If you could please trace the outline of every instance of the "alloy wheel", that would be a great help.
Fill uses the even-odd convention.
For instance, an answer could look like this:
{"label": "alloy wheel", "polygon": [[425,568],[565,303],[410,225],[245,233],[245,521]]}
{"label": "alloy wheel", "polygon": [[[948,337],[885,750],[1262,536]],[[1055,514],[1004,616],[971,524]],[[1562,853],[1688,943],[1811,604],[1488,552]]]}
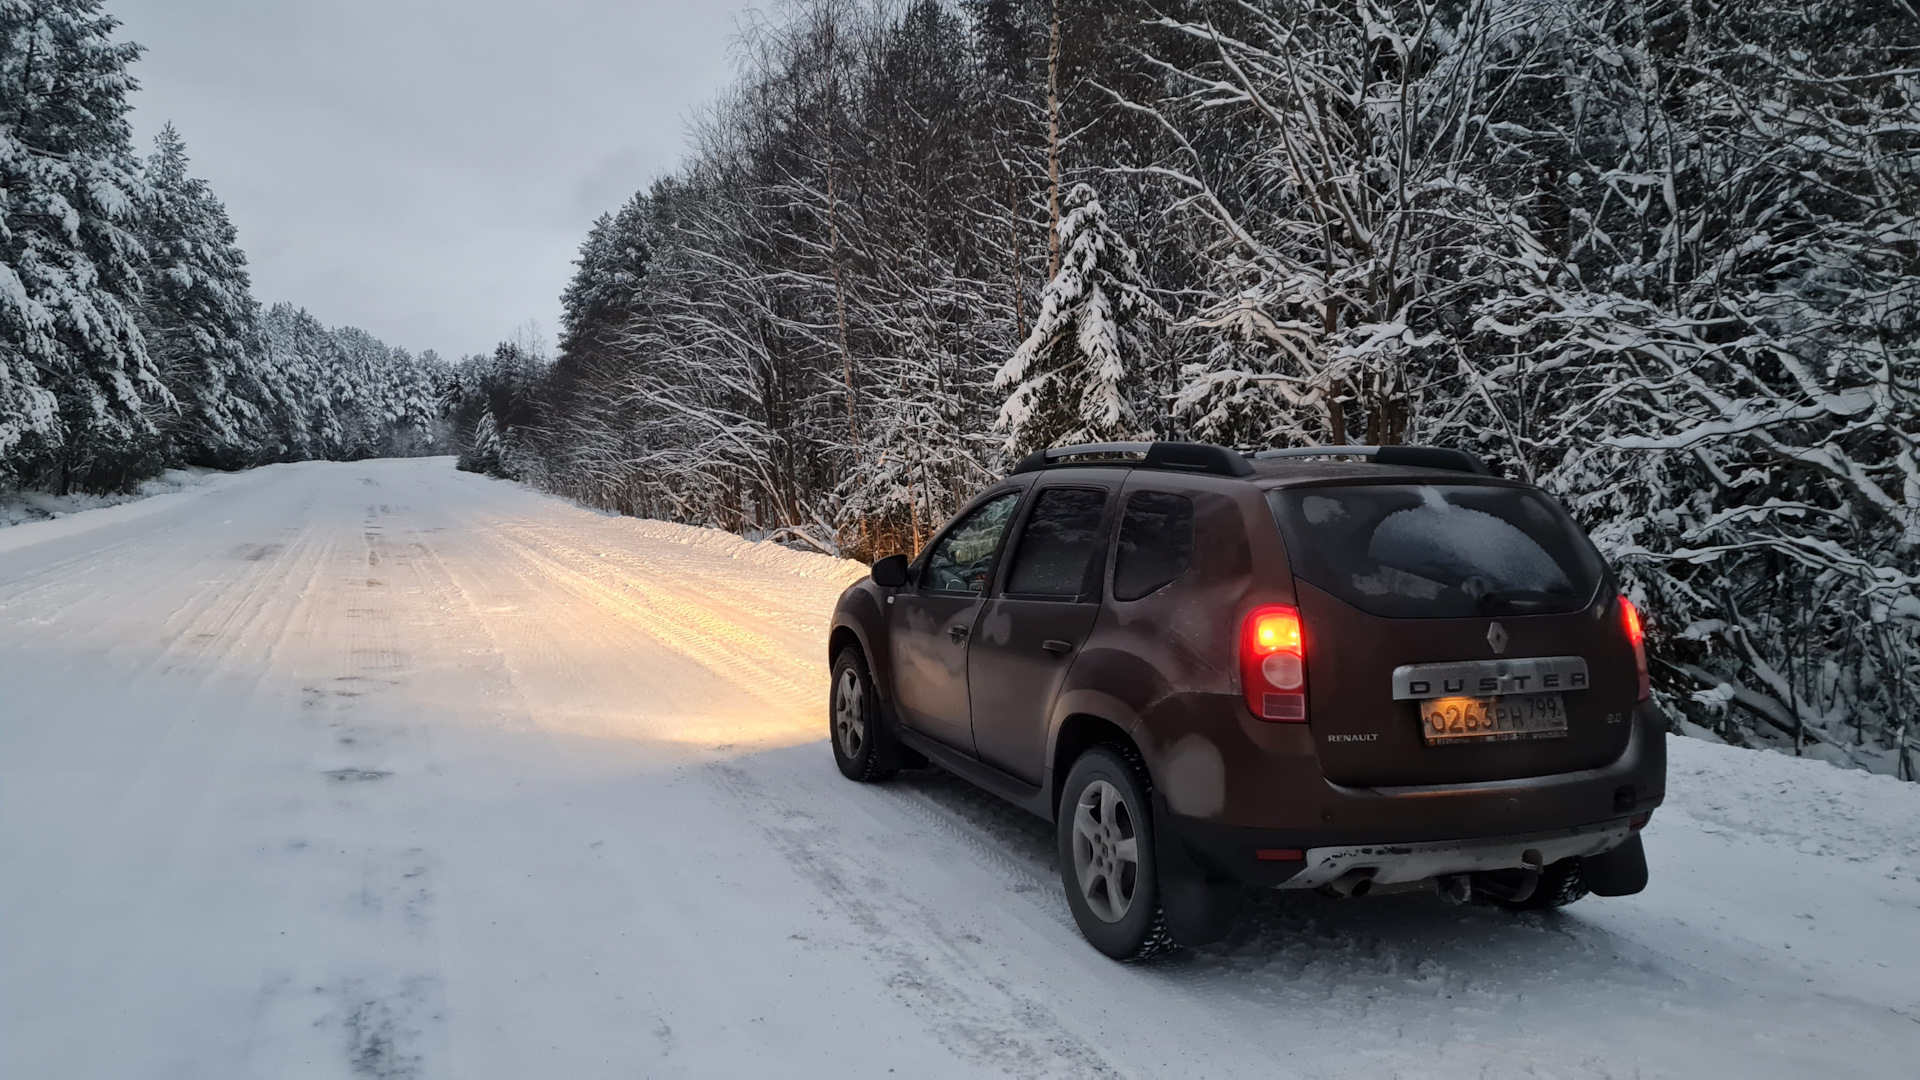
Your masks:
{"label": "alloy wheel", "polygon": [[843,671],[835,689],[834,702],[834,733],[843,757],[849,761],[856,761],[866,745],[865,694],[858,673],[850,667]]}
{"label": "alloy wheel", "polygon": [[1075,806],[1073,822],[1073,864],[1080,891],[1089,909],[1104,922],[1120,922],[1132,906],[1138,882],[1139,860],[1137,832],[1133,812],[1116,786],[1105,780],[1095,780],[1084,788]]}

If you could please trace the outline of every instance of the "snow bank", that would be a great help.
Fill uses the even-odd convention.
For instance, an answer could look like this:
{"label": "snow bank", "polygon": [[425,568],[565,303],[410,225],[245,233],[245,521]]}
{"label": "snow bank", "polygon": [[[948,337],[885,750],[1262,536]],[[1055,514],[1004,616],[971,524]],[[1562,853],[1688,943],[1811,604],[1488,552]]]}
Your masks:
{"label": "snow bank", "polygon": [[227,486],[252,472],[227,473],[209,469],[193,468],[168,471],[143,483],[131,494],[58,496],[35,492],[16,492],[0,496],[0,554],[51,540],[68,538],[114,523],[132,520]]}
{"label": "snow bank", "polygon": [[216,470],[191,467],[166,471],[159,476],[144,482],[133,493],[104,495],[75,494],[63,496],[31,491],[13,492],[0,495],[0,527],[57,519],[92,510],[121,505],[162,494],[168,494],[200,486],[227,474]]}
{"label": "snow bank", "polygon": [[643,538],[684,545],[706,554],[733,559],[745,566],[801,578],[848,584],[867,575],[869,569],[866,564],[813,552],[800,551],[772,542],[755,542],[716,528],[685,525],[651,519],[626,519],[635,533]]}
{"label": "snow bank", "polygon": [[1669,739],[1668,807],[1681,809],[1699,821],[1704,832],[1723,830],[1795,849],[1803,854],[1881,865],[1895,875],[1920,877],[1920,784],[1900,781],[1890,776],[1846,769],[1816,759],[1796,758],[1777,752],[1738,748],[1685,737]]}

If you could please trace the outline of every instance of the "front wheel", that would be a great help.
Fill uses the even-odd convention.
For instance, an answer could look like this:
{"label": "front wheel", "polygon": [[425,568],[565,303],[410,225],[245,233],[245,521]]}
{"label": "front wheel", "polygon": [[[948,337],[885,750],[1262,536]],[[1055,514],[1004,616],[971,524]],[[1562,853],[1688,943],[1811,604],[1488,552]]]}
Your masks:
{"label": "front wheel", "polygon": [[1161,902],[1148,781],[1137,756],[1120,749],[1102,746],[1090,750],[1077,759],[1068,774],[1058,816],[1058,856],[1069,905],[1083,936],[1104,954],[1127,963],[1151,958],[1174,948]]}
{"label": "front wheel", "polygon": [[866,662],[858,649],[849,647],[840,652],[833,665],[830,698],[830,735],[836,764],[847,778],[864,783],[889,779],[895,771],[884,752],[882,741],[886,734]]}

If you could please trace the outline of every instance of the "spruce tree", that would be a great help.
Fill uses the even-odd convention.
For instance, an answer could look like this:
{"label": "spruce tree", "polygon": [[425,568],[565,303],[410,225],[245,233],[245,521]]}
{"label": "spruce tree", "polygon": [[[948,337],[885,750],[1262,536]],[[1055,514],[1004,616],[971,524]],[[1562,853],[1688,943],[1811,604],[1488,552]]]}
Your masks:
{"label": "spruce tree", "polygon": [[270,457],[287,460],[334,457],[342,433],[333,402],[337,350],[327,329],[305,310],[288,303],[273,304],[261,321],[265,345],[261,374],[270,391],[269,428],[272,433]]}
{"label": "spruce tree", "polygon": [[1065,200],[1061,226],[1061,268],[1043,289],[1033,330],[995,377],[995,387],[1009,392],[996,426],[1007,432],[1006,449],[1015,455],[1055,445],[1134,438],[1142,427],[1132,400],[1142,372],[1140,326],[1159,312],[1141,280],[1137,255],[1112,227],[1093,188],[1076,184]]}
{"label": "spruce tree", "polygon": [[258,308],[251,296],[245,257],[224,207],[202,180],[189,177],[184,143],[170,123],[158,134],[147,168],[148,189],[140,210],[148,263],[140,315],[148,352],[176,404],[157,417],[169,462],[236,468],[251,459],[268,394],[256,372],[259,347]]}
{"label": "spruce tree", "polygon": [[616,330],[635,294],[646,278],[650,247],[646,236],[652,207],[644,193],[637,193],[615,214],[602,214],[594,223],[575,263],[576,271],[562,295],[563,314],[560,350],[563,356],[580,356],[592,351],[600,337]]}
{"label": "spruce tree", "polygon": [[74,486],[99,489],[126,486],[158,465],[141,457],[153,430],[146,414],[149,404],[168,400],[136,324],[141,246],[131,227],[143,188],[126,118],[128,92],[137,86],[127,71],[141,48],[112,38],[118,21],[102,12],[99,0],[8,0],[0,5],[0,469],[11,481],[40,481],[63,492]]}

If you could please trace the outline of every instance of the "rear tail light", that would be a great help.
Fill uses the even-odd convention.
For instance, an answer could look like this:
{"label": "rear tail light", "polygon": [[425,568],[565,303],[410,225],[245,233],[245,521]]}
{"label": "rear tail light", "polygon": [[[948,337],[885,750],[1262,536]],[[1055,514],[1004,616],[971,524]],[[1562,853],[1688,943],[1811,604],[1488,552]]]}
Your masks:
{"label": "rear tail light", "polygon": [[1267,605],[1255,609],[1246,616],[1241,634],[1240,659],[1243,690],[1248,708],[1259,719],[1278,722],[1303,722],[1307,719],[1304,668],[1304,641],[1301,621],[1298,609],[1285,605]]}
{"label": "rear tail light", "polygon": [[1619,599],[1624,632],[1633,649],[1637,668],[1637,701],[1647,701],[1651,695],[1649,668],[1644,643],[1644,628],[1640,614],[1635,606],[1624,594]]}

